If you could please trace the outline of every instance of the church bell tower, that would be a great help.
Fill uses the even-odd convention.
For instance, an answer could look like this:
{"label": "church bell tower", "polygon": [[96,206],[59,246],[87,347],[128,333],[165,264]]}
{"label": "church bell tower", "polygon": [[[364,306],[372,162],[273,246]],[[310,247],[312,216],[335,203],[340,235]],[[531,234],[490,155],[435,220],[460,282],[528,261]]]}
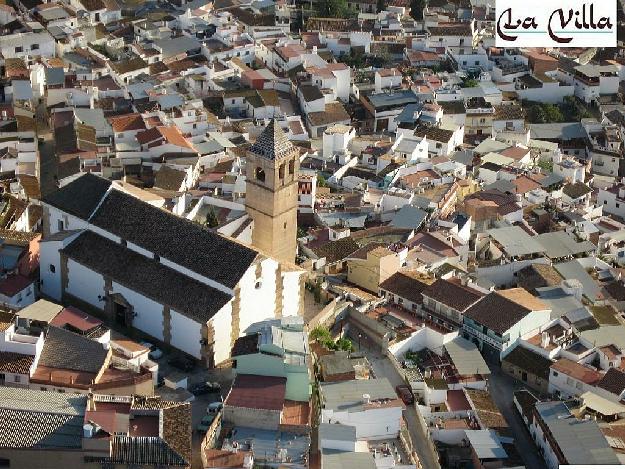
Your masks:
{"label": "church bell tower", "polygon": [[276,122],[272,119],[246,154],[246,211],[254,221],[251,244],[280,261],[295,262],[296,250],[299,153]]}

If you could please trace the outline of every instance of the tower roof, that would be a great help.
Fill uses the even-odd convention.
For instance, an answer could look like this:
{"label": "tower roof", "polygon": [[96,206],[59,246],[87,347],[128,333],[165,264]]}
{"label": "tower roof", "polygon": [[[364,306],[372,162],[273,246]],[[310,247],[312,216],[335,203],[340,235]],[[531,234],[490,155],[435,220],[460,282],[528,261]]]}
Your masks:
{"label": "tower roof", "polygon": [[294,149],[294,147],[284,132],[273,118],[252,146],[251,145],[250,151],[255,154],[270,159],[275,160],[280,159],[290,154]]}

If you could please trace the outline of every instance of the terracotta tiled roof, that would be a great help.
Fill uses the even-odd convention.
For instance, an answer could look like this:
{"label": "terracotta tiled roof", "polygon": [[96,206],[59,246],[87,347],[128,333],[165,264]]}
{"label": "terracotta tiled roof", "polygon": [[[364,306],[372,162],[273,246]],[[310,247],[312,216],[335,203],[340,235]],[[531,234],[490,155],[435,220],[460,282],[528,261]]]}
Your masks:
{"label": "terracotta tiled roof", "polygon": [[552,365],[551,369],[576,379],[590,385],[593,385],[597,383],[602,379],[602,375],[597,371],[566,358],[561,358]]}
{"label": "terracotta tiled roof", "polygon": [[278,377],[269,377],[243,374],[236,377],[231,390],[225,402],[226,406],[271,410],[278,411],[282,411],[285,402],[286,378]]}
{"label": "terracotta tiled roof", "polygon": [[32,365],[34,360],[34,356],[21,354],[12,352],[0,352],[0,371],[5,373],[28,374]]}

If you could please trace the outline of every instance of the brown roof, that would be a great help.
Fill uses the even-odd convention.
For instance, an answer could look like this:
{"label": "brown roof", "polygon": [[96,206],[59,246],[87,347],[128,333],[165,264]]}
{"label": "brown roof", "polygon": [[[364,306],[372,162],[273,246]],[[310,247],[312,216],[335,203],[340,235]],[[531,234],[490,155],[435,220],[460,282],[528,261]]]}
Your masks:
{"label": "brown roof", "polygon": [[350,237],[346,237],[335,241],[331,241],[320,246],[311,249],[318,258],[326,258],[327,263],[333,263],[344,259],[354,252],[359,249],[359,245]]}
{"label": "brown roof", "polygon": [[599,372],[566,358],[561,358],[551,366],[552,369],[590,385],[593,385],[597,383],[601,380],[602,376]]}
{"label": "brown roof", "polygon": [[408,272],[397,272],[380,284],[380,289],[390,292],[413,303],[421,304],[422,298],[421,294],[424,289],[428,288],[428,284],[421,281],[416,273]]}
{"label": "brown roof", "polygon": [[246,455],[251,455],[251,453],[243,451],[238,451],[234,452],[223,450],[206,448],[204,451],[206,463],[204,464],[204,468],[242,468]]}
{"label": "brown roof", "polygon": [[523,175],[518,177],[514,180],[512,182],[516,188],[516,194],[524,194],[542,186],[537,182]]}
{"label": "brown roof", "polygon": [[417,137],[425,137],[428,139],[440,142],[449,142],[453,135],[453,131],[440,128],[441,127],[436,127],[420,125],[415,129],[414,134]]}
{"label": "brown roof", "polygon": [[236,339],[231,352],[232,357],[257,353],[259,350],[258,346],[259,336],[258,334],[250,334],[252,335],[243,336]]}
{"label": "brown roof", "polygon": [[597,386],[611,393],[616,395],[620,395],[625,389],[625,372],[622,371],[615,368],[610,368],[597,384]]}
{"label": "brown roof", "polygon": [[142,130],[146,128],[143,119],[140,114],[134,113],[132,114],[128,114],[126,115],[113,117],[109,119],[112,127],[115,132],[122,132],[132,130]]}
{"label": "brown roof", "polygon": [[12,352],[0,352],[0,371],[4,373],[29,374],[32,365],[34,360],[34,356],[21,354]]}
{"label": "brown roof", "polygon": [[485,428],[483,429],[494,429],[505,434],[508,428],[508,423],[501,413],[488,391],[465,388],[465,392],[481,423]]}
{"label": "brown roof", "polygon": [[522,106],[516,105],[503,105],[499,106],[495,106],[494,120],[510,120],[525,119],[525,112]]}
{"label": "brown roof", "polygon": [[271,377],[241,374],[236,376],[231,390],[226,399],[224,404],[227,406],[280,411],[284,408],[286,385],[286,378],[278,377]]}
{"label": "brown roof", "polygon": [[[533,303],[526,306],[520,304],[517,300],[516,295],[510,293],[504,294],[505,291],[492,292],[467,309],[464,313],[465,316],[499,334],[503,334],[532,311]],[[539,309],[548,309],[543,305],[544,307]],[[513,289],[516,290],[526,290],[520,289]],[[506,314],[502,314],[505,310]]]}
{"label": "brown roof", "polygon": [[338,122],[349,121],[351,118],[341,103],[336,102],[334,103],[327,103],[325,106],[325,111],[321,112],[312,112],[307,115],[307,117],[313,126],[327,125]]}
{"label": "brown roof", "polygon": [[506,356],[503,360],[512,364],[539,377],[545,379],[549,379],[550,368],[553,362],[549,359],[522,346],[517,346],[510,352]]}
{"label": "brown roof", "polygon": [[423,291],[423,295],[428,297],[438,302],[448,306],[458,311],[464,311],[485,295],[469,287],[464,286],[459,283],[443,279],[438,279]]}
{"label": "brown roof", "polygon": [[147,130],[137,133],[136,138],[139,143],[143,144],[154,141],[162,137],[161,133],[160,133],[156,127],[154,127]]}

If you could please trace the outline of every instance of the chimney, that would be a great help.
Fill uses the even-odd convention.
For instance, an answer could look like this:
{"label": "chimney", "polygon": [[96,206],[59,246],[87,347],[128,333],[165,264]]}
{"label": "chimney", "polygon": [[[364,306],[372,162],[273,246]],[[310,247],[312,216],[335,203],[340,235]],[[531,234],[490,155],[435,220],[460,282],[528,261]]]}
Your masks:
{"label": "chimney", "polygon": [[83,425],[83,437],[86,438],[92,438],[94,433],[94,428],[93,424],[89,423],[87,423]]}
{"label": "chimney", "polygon": [[371,397],[369,394],[363,394],[363,396],[362,396],[364,401],[368,404],[370,403]]}
{"label": "chimney", "polygon": [[544,331],[543,333],[542,331],[541,342],[541,347],[546,348],[550,343],[550,337],[548,332]]}

